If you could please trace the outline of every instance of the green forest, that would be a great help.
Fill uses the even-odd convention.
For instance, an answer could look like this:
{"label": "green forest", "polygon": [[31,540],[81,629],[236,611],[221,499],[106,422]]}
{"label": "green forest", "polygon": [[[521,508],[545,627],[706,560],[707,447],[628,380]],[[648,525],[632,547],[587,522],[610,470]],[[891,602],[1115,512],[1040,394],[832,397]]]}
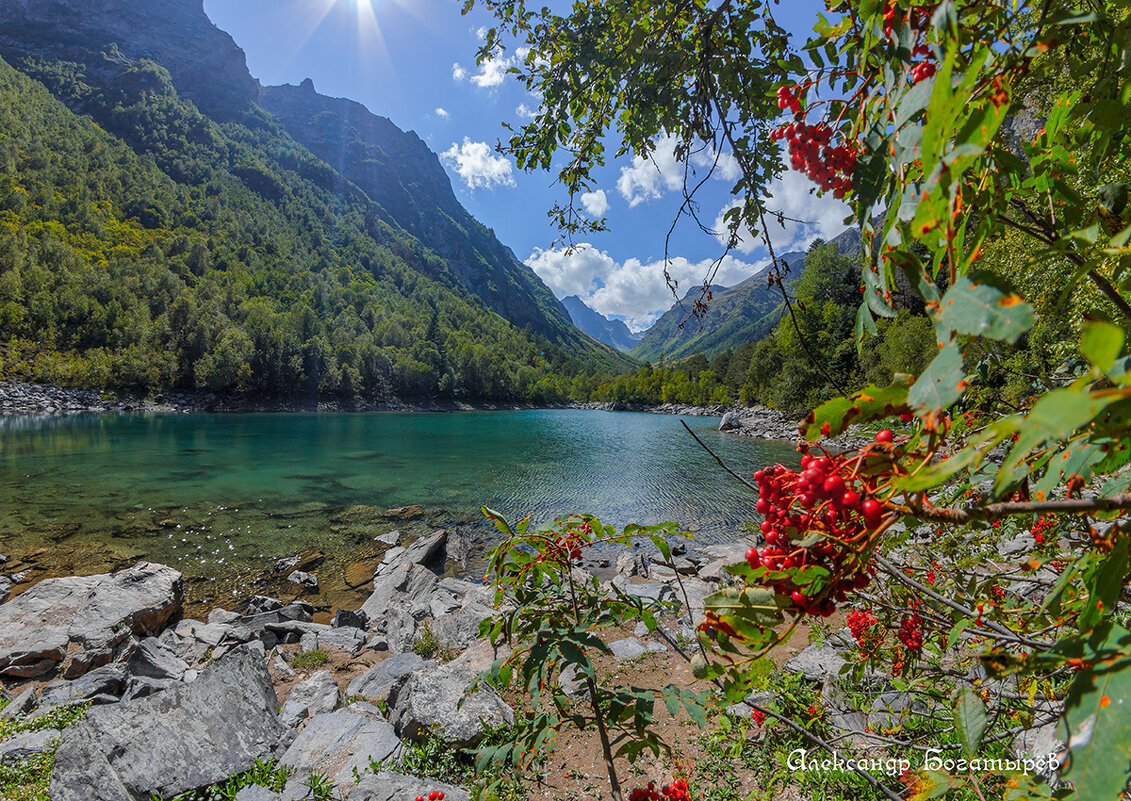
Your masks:
{"label": "green forest", "polygon": [[[141,61],[111,88],[87,85],[80,65],[39,61],[21,65],[36,81],[0,61],[0,372],[6,379],[105,388],[142,394],[173,389],[273,397],[457,398],[547,401],[567,399],[627,362],[573,331],[551,340],[510,324],[460,287],[441,259],[393,224],[358,190],[341,192],[339,176],[286,135],[269,115],[256,108],[242,124],[216,124],[176,93],[164,68]],[[51,93],[91,114],[75,115]]]}

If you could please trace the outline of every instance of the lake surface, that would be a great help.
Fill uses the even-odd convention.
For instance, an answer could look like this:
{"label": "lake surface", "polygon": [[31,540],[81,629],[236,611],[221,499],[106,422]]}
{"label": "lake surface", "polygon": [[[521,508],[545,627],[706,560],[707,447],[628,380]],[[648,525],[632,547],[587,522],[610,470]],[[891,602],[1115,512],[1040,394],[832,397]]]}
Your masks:
{"label": "lake surface", "polygon": [[[414,525],[423,528],[451,521],[480,521],[479,505],[488,505],[516,519],[528,514],[541,521],[575,512],[588,512],[616,525],[673,521],[692,528],[700,540],[714,542],[737,538],[754,515],[750,492],[720,470],[684,431],[677,416],[575,410],[440,412],[436,413],[161,415],[122,415],[0,419],[0,549],[10,551],[54,545],[89,554],[88,559],[142,557],[174,565],[191,575],[223,576],[310,547],[346,556],[392,528],[411,529],[414,524],[387,520],[375,511],[410,505],[424,506],[429,514]],[[797,460],[791,445],[719,434],[717,418],[685,418],[694,431],[735,469],[747,474],[768,462]]]}

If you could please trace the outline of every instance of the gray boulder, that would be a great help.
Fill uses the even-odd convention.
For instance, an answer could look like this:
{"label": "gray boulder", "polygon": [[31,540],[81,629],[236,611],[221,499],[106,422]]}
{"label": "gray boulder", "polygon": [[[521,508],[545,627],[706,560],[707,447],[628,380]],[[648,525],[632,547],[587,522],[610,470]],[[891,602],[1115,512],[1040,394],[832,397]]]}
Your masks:
{"label": "gray boulder", "polygon": [[33,677],[47,674],[61,664],[67,677],[76,677],[115,658],[115,649],[132,634],[142,636],[155,634],[182,610],[183,602],[182,574],[166,566],[142,562],[133,567],[111,574],[45,580],[0,607],[0,675],[15,677]]}
{"label": "gray boulder", "polygon": [[279,600],[265,596],[256,595],[251,597],[248,603],[247,612],[249,616],[275,611],[283,608],[284,604]]}
{"label": "gray boulder", "polygon": [[295,570],[288,577],[288,582],[298,585],[310,591],[317,591],[319,584],[318,580],[315,575],[305,572]]}
{"label": "gray boulder", "polygon": [[649,652],[666,652],[666,647],[658,643],[645,643],[635,637],[631,637],[609,643],[609,647],[617,661],[623,661],[638,658]]}
{"label": "gray boulder", "polygon": [[0,719],[14,719],[27,714],[36,706],[36,693],[34,687],[28,686],[8,704],[2,709],[0,709]]}
{"label": "gray boulder", "polygon": [[368,770],[370,762],[383,762],[395,758],[402,746],[392,726],[384,720],[377,708],[367,703],[356,703],[335,711],[316,715],[310,719],[280,760],[280,765],[293,769],[297,773],[287,782],[304,781],[311,772],[320,773],[336,784],[352,783],[354,768],[360,774]]}
{"label": "gray boulder", "polygon": [[718,430],[721,431],[729,431],[742,428],[742,418],[738,411],[729,411],[722,416]]}
{"label": "gray boulder", "polygon": [[822,683],[827,675],[838,675],[841,668],[845,665],[846,661],[836,649],[828,644],[820,646],[812,643],[785,663],[783,669],[789,672],[802,674],[806,680]]}
{"label": "gray boulder", "polygon": [[426,668],[412,674],[393,688],[389,698],[390,720],[400,737],[416,741],[428,730],[441,739],[458,747],[471,747],[478,743],[486,732],[486,728],[515,723],[515,713],[492,687],[482,683],[473,694],[466,695],[467,690],[478,674],[465,667],[450,664]]}
{"label": "gray boulder", "polygon": [[341,702],[340,691],[330,672],[323,670],[315,673],[293,688],[279,715],[280,721],[285,725],[293,728],[308,717],[336,709]]}
{"label": "gray boulder", "polygon": [[94,669],[74,680],[57,680],[46,685],[41,691],[39,702],[40,713],[68,705],[89,701],[96,705],[117,702],[125,692],[128,678],[126,669],[123,665],[117,664]]}
{"label": "gray boulder", "polygon": [[386,701],[393,686],[404,677],[425,667],[425,661],[415,653],[405,653],[393,654],[365,673],[353,679],[348,686],[346,693],[348,697],[362,697],[375,701]]}
{"label": "gray boulder", "polygon": [[322,650],[333,649],[338,649],[354,655],[364,648],[367,640],[367,635],[365,631],[359,628],[351,627],[342,627],[320,632],[317,636],[317,647]]}
{"label": "gray boulder", "polygon": [[404,563],[374,579],[373,591],[361,608],[371,626],[381,629],[384,621],[389,617],[391,609],[406,610],[413,618],[418,620],[431,614],[430,601],[439,583],[436,574],[424,567],[410,563]]}
{"label": "gray boulder", "polygon": [[128,661],[128,668],[131,675],[156,679],[170,679],[179,680],[188,668],[188,664],[175,653],[172,648],[156,637],[149,637],[140,642]]}
{"label": "gray boulder", "polygon": [[0,603],[7,601],[10,596],[11,590],[14,584],[10,578],[6,576],[0,576]]}
{"label": "gray boulder", "polygon": [[611,586],[625,595],[640,597],[643,601],[655,604],[676,601],[676,594],[670,585],[665,583],[633,583],[623,576],[618,575],[612,579]]}
{"label": "gray boulder", "polygon": [[470,801],[469,793],[461,788],[428,779],[422,779],[412,776],[383,772],[365,774],[349,796],[350,801],[403,801],[422,795],[426,798],[431,791],[443,791],[445,801]]}
{"label": "gray boulder", "polygon": [[424,565],[433,562],[441,553],[447,542],[447,531],[440,530],[427,537],[422,538],[403,548],[391,548],[387,553],[384,560],[376,570],[375,577],[385,575],[404,565]]}
{"label": "gray boulder", "polygon": [[238,792],[233,801],[280,801],[281,796],[259,785],[249,785]]}
{"label": "gray boulder", "polygon": [[368,619],[364,614],[359,611],[352,611],[343,609],[339,609],[335,614],[332,623],[333,628],[351,627],[361,629],[366,629],[368,625]]}
{"label": "gray boulder", "polygon": [[472,601],[464,607],[436,617],[431,627],[438,643],[443,647],[453,649],[463,649],[478,639],[479,627],[481,622],[494,616],[495,611],[491,608]]}
{"label": "gray boulder", "polygon": [[37,731],[26,730],[0,741],[0,765],[13,766],[21,761],[50,751],[61,734],[60,730],[50,729],[45,729]]}
{"label": "gray boulder", "polygon": [[157,793],[169,797],[207,786],[253,767],[257,759],[269,759],[289,743],[289,734],[277,718],[278,703],[261,655],[249,647],[240,647],[206,669],[192,684],[182,685],[148,697],[91,709],[85,720],[65,730],[59,744],[49,790],[51,801],[134,801]]}

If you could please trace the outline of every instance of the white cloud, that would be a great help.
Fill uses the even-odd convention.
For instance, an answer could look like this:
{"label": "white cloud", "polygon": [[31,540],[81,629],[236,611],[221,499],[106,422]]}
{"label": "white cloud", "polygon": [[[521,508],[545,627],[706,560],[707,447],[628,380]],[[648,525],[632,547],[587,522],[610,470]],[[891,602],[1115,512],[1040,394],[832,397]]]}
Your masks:
{"label": "white cloud", "polygon": [[[767,228],[776,253],[806,249],[811,241],[818,236],[828,240],[845,230],[844,219],[850,212],[849,207],[829,194],[819,198],[810,191],[816,187],[807,177],[794,170],[789,170],[770,184],[770,195],[766,201],[768,210],[782,213],[787,218],[782,226],[772,214],[767,216]],[[737,250],[750,255],[755,249],[764,247],[760,236],[753,236],[744,224],[737,232],[738,237]],[[720,210],[713,227],[719,242],[726,246],[730,233],[724,214],[742,203],[736,199]]]}
{"label": "white cloud", "polygon": [[600,189],[593,192],[587,192],[582,194],[580,198],[582,206],[588,214],[596,218],[602,217],[609,210],[609,204],[605,191]]}
{"label": "white cloud", "polygon": [[692,154],[692,164],[708,169],[714,166],[713,178],[733,183],[741,176],[741,168],[738,161],[731,153],[723,152],[716,153],[708,150],[702,150]]}
{"label": "white cloud", "polygon": [[455,81],[460,82],[466,79],[472,84],[481,88],[493,88],[502,84],[505,80],[508,70],[523,63],[529,53],[529,48],[519,47],[514,50],[513,55],[496,57],[479,64],[477,72],[470,74],[467,69],[457,63],[453,65],[452,76]]}
{"label": "white cloud", "polygon": [[684,164],[676,158],[675,151],[678,144],[678,139],[667,134],[657,140],[655,149],[646,157],[635,155],[631,166],[621,168],[621,174],[616,188],[632,208],[643,202],[661,197],[664,191],[675,191],[683,186]]}
{"label": "white cloud", "polygon": [[450,117],[450,113],[442,107],[438,107],[434,110],[436,114],[443,119],[447,119]]}
{"label": "white cloud", "polygon": [[523,103],[516,107],[515,112],[520,119],[534,120],[537,115],[537,110],[529,107],[524,103]]}
{"label": "white cloud", "polygon": [[[571,252],[565,249],[553,250],[536,249],[526,262],[559,297],[578,295],[587,304],[602,314],[622,316],[629,328],[636,331],[644,330],[676,302],[663,276],[664,260],[645,263],[633,258],[619,264],[606,252],[600,251],[588,244],[581,244]],[[678,283],[680,297],[701,284],[713,262],[708,259],[696,263],[678,256],[668,262],[668,271]],[[761,269],[765,264],[753,264],[728,256],[723,261],[712,283],[729,286],[740,282]]]}
{"label": "white cloud", "polygon": [[512,163],[505,157],[493,153],[489,145],[484,142],[475,142],[465,136],[462,145],[454,144],[441,155],[442,162],[456,172],[463,180],[469,188],[489,188],[499,185],[515,185]]}

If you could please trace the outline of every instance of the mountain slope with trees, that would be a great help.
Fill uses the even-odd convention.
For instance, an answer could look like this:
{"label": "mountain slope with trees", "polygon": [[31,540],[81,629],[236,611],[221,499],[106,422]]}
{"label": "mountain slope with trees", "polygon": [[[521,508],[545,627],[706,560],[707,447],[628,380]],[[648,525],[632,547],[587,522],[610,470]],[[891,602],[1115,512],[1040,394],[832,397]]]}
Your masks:
{"label": "mountain slope with trees", "polygon": [[[543,400],[565,398],[577,377],[624,366],[620,356],[583,336],[531,272],[481,264],[485,283],[516,290],[523,281],[533,305],[513,321],[504,320],[469,287],[454,264],[400,225],[395,215],[296,141],[245,92],[242,78],[193,83],[198,58],[180,44],[192,27],[220,70],[246,70],[241,51],[196,8],[169,1],[166,17],[144,13],[125,1],[115,4],[136,26],[123,25],[108,11],[52,28],[41,6],[0,9],[0,53],[13,64],[0,63],[0,323],[4,377],[145,391],[198,388],[273,397],[418,397]],[[166,39],[151,26],[178,30]],[[170,69],[145,55],[166,57]]]}

